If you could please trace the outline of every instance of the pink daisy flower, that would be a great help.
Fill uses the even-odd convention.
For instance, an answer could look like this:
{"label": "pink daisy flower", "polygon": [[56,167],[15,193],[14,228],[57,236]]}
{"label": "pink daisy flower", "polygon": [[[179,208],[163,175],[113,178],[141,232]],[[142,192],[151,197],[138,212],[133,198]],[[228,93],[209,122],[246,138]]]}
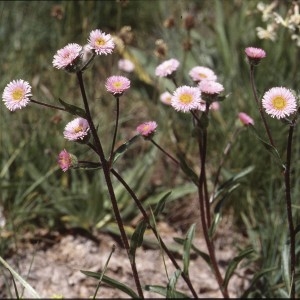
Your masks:
{"label": "pink daisy flower", "polygon": [[91,31],[89,36],[88,43],[90,47],[97,55],[101,55],[103,54],[107,55],[112,53],[115,46],[115,44],[111,35],[105,33],[98,29]]}
{"label": "pink daisy flower", "polygon": [[115,96],[117,97],[122,95],[124,92],[130,88],[130,80],[127,78],[123,76],[110,76],[106,81],[105,86],[108,92],[109,92]]}
{"label": "pink daisy flower", "polygon": [[72,166],[77,165],[78,162],[76,157],[68,152],[64,149],[59,153],[57,161],[61,169],[65,172],[72,167]]}
{"label": "pink daisy flower", "polygon": [[202,80],[198,85],[202,93],[210,95],[214,95],[219,94],[224,91],[224,89],[223,85],[217,82],[209,80]]}
{"label": "pink daisy flower", "polygon": [[261,59],[266,57],[266,53],[263,49],[259,48],[251,47],[247,47],[246,49],[245,47],[245,52],[248,58],[255,59]]}
{"label": "pink daisy flower", "polygon": [[156,67],[155,71],[155,75],[159,77],[165,77],[169,76],[174,72],[176,71],[180,64],[180,62],[176,59],[170,59],[165,61]]}
{"label": "pink daisy flower", "polygon": [[163,103],[167,105],[171,105],[171,101],[172,95],[170,92],[167,91],[163,93],[160,96],[160,101]]}
{"label": "pink daisy flower", "polygon": [[260,61],[261,59],[266,57],[266,53],[263,49],[259,48],[251,47],[247,47],[246,49],[245,47],[245,52],[248,59],[249,63],[253,65],[257,65]]}
{"label": "pink daisy flower", "polygon": [[57,52],[54,56],[54,58],[52,62],[53,66],[57,68],[58,69],[64,69],[68,70],[70,67],[72,71],[72,69],[75,65],[76,68],[77,63],[80,61],[82,48],[83,47],[78,44],[74,43],[71,43],[59,50]]}
{"label": "pink daisy flower", "polygon": [[273,87],[264,94],[262,101],[262,105],[264,108],[267,114],[271,115],[271,117],[275,117],[278,119],[286,117],[290,115],[296,111],[297,107],[296,99],[294,95],[291,90],[283,87]]}
{"label": "pink daisy flower", "polygon": [[243,112],[240,112],[238,115],[239,119],[243,125],[247,125],[245,126],[252,124],[250,125],[254,125],[254,120],[247,114]]}
{"label": "pink daisy flower", "polygon": [[214,71],[206,67],[200,66],[195,66],[197,67],[193,67],[189,72],[189,75],[192,79],[193,81],[198,82],[204,80],[211,80],[215,81],[217,80],[217,76],[215,75]]}
{"label": "pink daisy flower", "polygon": [[89,130],[90,130],[88,122],[86,119],[79,117],[75,119],[67,124],[63,133],[65,138],[70,141],[78,141],[76,140],[82,141],[89,137]]}
{"label": "pink daisy flower", "polygon": [[119,70],[127,72],[131,72],[133,71],[135,67],[133,63],[130,60],[126,59],[120,59],[118,62],[118,66]]}
{"label": "pink daisy flower", "polygon": [[199,109],[200,105],[201,97],[201,91],[196,87],[184,86],[182,86],[177,88],[174,92],[171,100],[171,104],[174,109],[178,111],[187,112],[194,109]]}
{"label": "pink daisy flower", "polygon": [[150,121],[140,124],[136,129],[136,131],[145,138],[152,138],[152,137],[155,133],[157,127],[157,123],[154,121]]}
{"label": "pink daisy flower", "polygon": [[31,92],[31,88],[30,84],[26,81],[20,79],[18,80],[14,80],[9,83],[5,88],[2,95],[3,101],[5,105],[10,111],[14,111],[18,109],[20,109],[26,106],[30,101],[30,97],[32,96]]}

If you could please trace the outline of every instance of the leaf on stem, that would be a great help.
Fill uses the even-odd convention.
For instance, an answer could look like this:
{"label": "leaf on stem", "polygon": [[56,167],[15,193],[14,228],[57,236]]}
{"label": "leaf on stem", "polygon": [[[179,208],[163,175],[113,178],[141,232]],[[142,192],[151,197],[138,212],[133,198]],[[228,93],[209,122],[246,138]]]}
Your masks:
{"label": "leaf on stem", "polygon": [[167,293],[166,298],[176,298],[176,286],[178,279],[179,278],[181,274],[181,270],[179,269],[177,269],[173,274],[171,277],[167,286]]}
{"label": "leaf on stem", "polygon": [[147,224],[144,219],[140,221],[132,235],[130,242],[130,247],[129,252],[133,259],[135,257],[136,249],[142,245],[143,241],[144,234],[147,227]]}
{"label": "leaf on stem", "polygon": [[212,200],[210,201],[213,201],[219,197],[222,193],[227,192],[238,182],[238,180],[247,175],[254,170],[255,167],[254,166],[250,166],[244,169],[240,172],[233,176],[222,184],[221,184],[216,192],[213,196]]}
{"label": "leaf on stem", "polygon": [[162,196],[162,197],[158,202],[154,210],[154,212],[153,212],[155,217],[159,217],[158,216],[164,209],[167,198],[169,197],[172,192],[173,191],[170,191],[168,192]]}
{"label": "leaf on stem", "polygon": [[247,127],[251,129],[251,131],[263,145],[266,149],[268,151],[272,154],[279,166],[285,170],[285,166],[281,159],[281,158],[276,148],[272,145],[264,140],[259,134],[256,130],[254,126],[250,125]]}
{"label": "leaf on stem", "polygon": [[249,248],[240,252],[240,254],[233,259],[230,263],[226,271],[225,278],[224,277],[223,287],[226,288],[227,288],[229,281],[232,276],[238,265],[241,260],[249,255],[254,252],[254,250],[253,248]]}
{"label": "leaf on stem", "polygon": [[186,237],[184,241],[183,248],[183,272],[187,277],[188,275],[190,259],[190,251],[192,246],[192,242],[195,234],[195,223],[191,225],[187,233]]}
{"label": "leaf on stem", "polygon": [[[138,299],[139,297],[133,290],[124,284],[109,277],[103,274],[102,281],[112,287],[122,291],[131,297],[131,298]],[[84,274],[86,274],[85,275],[99,280],[101,275],[101,273],[88,271],[82,270],[79,271]]]}
{"label": "leaf on stem", "polygon": [[[208,254],[200,250],[192,244],[191,246],[191,250],[192,248],[196,253],[198,255],[203,258],[205,262],[209,265],[210,268],[211,266],[211,262],[210,258]],[[173,240],[178,243],[182,245],[185,243],[185,239],[174,237]]]}
{"label": "leaf on stem", "polygon": [[66,111],[73,115],[81,117],[86,119],[86,114],[85,110],[81,108],[71,104],[69,104],[65,102],[61,99],[59,97],[59,102],[63,105]]}
{"label": "leaf on stem", "polygon": [[288,292],[288,294],[290,294],[291,286],[290,268],[289,264],[290,252],[290,245],[289,243],[285,243],[281,252],[281,268],[286,288]]}
{"label": "leaf on stem", "polygon": [[136,135],[126,142],[119,147],[113,152],[112,157],[112,162],[115,163],[118,158],[127,151],[132,144],[141,136],[139,135],[140,134]]}
{"label": "leaf on stem", "polygon": [[236,183],[227,190],[226,191],[225,195],[222,197],[216,205],[214,211],[214,218],[210,228],[209,229],[209,237],[212,238],[221,219],[221,211],[226,201],[229,197],[232,192],[238,187],[240,186],[240,183]]}
{"label": "leaf on stem", "polygon": [[[148,291],[156,293],[161,295],[165,297],[167,296],[167,292],[168,292],[167,288],[162,286],[156,285],[146,285],[145,288],[146,291]],[[172,298],[191,298],[184,294],[184,293],[173,290]]]}
{"label": "leaf on stem", "polygon": [[188,177],[189,178],[198,186],[199,180],[197,174],[188,166],[183,154],[182,153],[178,153],[177,155],[180,162],[180,166],[182,170]]}

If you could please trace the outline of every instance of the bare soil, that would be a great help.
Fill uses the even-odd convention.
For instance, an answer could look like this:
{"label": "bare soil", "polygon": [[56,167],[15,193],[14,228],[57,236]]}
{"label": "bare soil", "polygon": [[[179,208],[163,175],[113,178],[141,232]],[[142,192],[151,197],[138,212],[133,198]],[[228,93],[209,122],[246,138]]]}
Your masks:
{"label": "bare soil", "polygon": [[[40,242],[36,244],[37,236],[25,236],[22,244],[14,255],[6,260],[35,289],[42,298],[60,297],[69,298],[88,298],[94,295],[98,281],[83,274],[79,270],[86,270],[96,272],[102,272],[114,244],[116,248],[112,255],[105,274],[129,286],[135,291],[135,287],[128,258],[117,237],[109,233],[99,232],[93,236],[84,235],[75,230],[64,234],[56,232],[52,233],[47,232],[41,233],[38,239]],[[159,285],[166,286],[168,282],[166,274],[170,277],[175,270],[170,260],[164,255],[165,263],[152,233],[145,235],[146,245],[138,249],[136,261],[142,286],[149,285]],[[213,274],[204,260],[193,252],[191,258],[189,275],[199,298],[213,298],[222,297]],[[243,243],[243,236],[232,230],[230,218],[223,220],[222,233],[216,237],[216,255],[223,274],[230,261],[237,253],[237,247]],[[173,237],[184,238],[184,234],[179,230],[177,231],[167,223],[159,222],[159,231],[164,241],[172,251],[178,263],[182,267],[182,246],[173,241]],[[249,284],[249,267],[244,267],[241,262],[229,284],[230,297],[239,297]],[[3,270],[0,280],[0,298],[16,298],[10,275],[7,271]],[[130,298],[125,293],[102,283],[97,294],[97,298]],[[207,252],[206,246],[200,230],[197,230],[194,243],[201,251]],[[177,290],[186,293],[189,297],[193,297],[183,279],[179,278],[177,285]],[[165,298],[156,293],[144,291],[145,298]],[[24,290],[23,297],[28,298],[33,296]],[[22,296],[22,287],[18,282],[18,291]]]}

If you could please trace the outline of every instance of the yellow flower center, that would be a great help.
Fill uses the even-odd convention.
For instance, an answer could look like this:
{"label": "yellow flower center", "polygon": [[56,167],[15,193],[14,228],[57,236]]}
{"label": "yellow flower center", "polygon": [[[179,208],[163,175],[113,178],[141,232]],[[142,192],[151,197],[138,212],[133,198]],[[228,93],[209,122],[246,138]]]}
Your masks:
{"label": "yellow flower center", "polygon": [[179,97],[180,101],[184,104],[188,104],[192,102],[193,99],[191,94],[186,93],[184,94],[183,94]]}
{"label": "yellow flower center", "polygon": [[24,91],[22,90],[24,89],[19,88],[15,89],[12,93],[12,96],[14,101],[20,101],[22,100],[24,96]]}
{"label": "yellow flower center", "polygon": [[78,127],[74,128],[74,132],[77,133],[81,132],[82,130],[83,132],[83,127],[81,126],[76,126]]}
{"label": "yellow flower center", "polygon": [[278,97],[273,98],[272,103],[274,108],[278,110],[282,110],[286,108],[287,102],[286,104],[286,99],[280,96],[276,96]]}
{"label": "yellow flower center", "polygon": [[116,82],[115,83],[114,81],[113,86],[117,89],[122,87],[122,83],[118,81]]}
{"label": "yellow flower center", "polygon": [[199,73],[199,77],[204,79],[208,77],[204,74],[202,73],[201,73]]}
{"label": "yellow flower center", "polygon": [[95,41],[96,46],[104,46],[105,44],[105,40],[102,38],[100,38]]}

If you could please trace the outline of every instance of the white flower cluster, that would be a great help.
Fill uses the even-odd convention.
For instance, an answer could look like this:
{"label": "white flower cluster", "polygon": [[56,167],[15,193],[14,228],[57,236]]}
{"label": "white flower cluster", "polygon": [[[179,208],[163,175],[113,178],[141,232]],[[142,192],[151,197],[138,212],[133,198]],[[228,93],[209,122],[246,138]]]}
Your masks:
{"label": "white flower cluster", "polygon": [[275,9],[280,2],[276,1],[272,1],[272,2],[268,4],[262,2],[258,2],[257,9],[262,15],[262,21],[267,23],[266,28],[258,27],[256,28],[257,34],[260,39],[267,39],[275,41],[277,37],[277,29],[281,26],[287,28],[291,35],[291,39],[295,41],[298,47],[300,47],[300,23],[299,4],[296,2],[292,2],[290,7],[287,12],[285,17],[281,16]]}

